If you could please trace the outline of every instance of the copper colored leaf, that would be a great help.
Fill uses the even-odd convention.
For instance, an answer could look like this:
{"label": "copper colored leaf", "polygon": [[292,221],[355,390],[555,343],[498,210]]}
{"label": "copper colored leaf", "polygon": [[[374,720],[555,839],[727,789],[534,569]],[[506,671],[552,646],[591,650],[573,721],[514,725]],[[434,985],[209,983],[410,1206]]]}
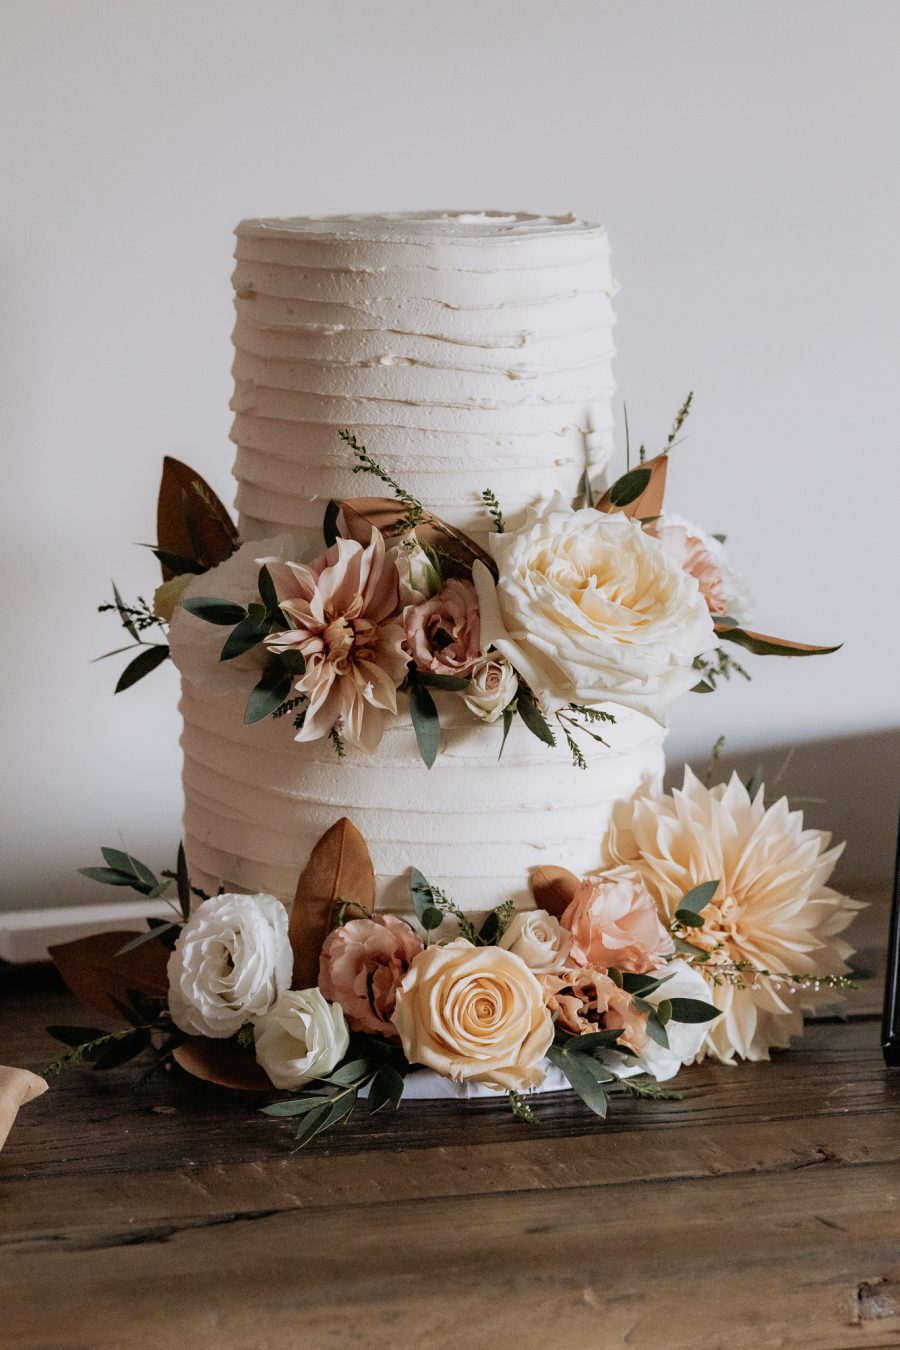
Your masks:
{"label": "copper colored leaf", "polygon": [[546,910],[558,919],[569,905],[580,885],[578,877],[566,869],[555,866],[544,866],[536,869],[531,876],[531,887],[537,907]]}
{"label": "copper colored leaf", "polygon": [[[497,567],[492,557],[468,536],[430,512],[424,511],[415,526],[416,537],[423,546],[433,549],[438,556],[442,572],[446,576],[471,578],[472,564],[477,559],[484,563],[493,576],[497,577]],[[375,525],[389,540],[397,536],[399,523],[409,512],[409,507],[390,498],[371,497],[344,500],[341,505],[345,535],[367,545],[371,536],[371,527]]]}
{"label": "copper colored leaf", "polygon": [[190,1037],[172,1050],[173,1058],[184,1071],[199,1079],[225,1088],[257,1092],[272,1090],[272,1083],[256,1061],[252,1047],[242,1047],[233,1040],[223,1040],[200,1037]]}
{"label": "copper colored leaf", "polygon": [[[649,471],[650,475],[648,483],[640,493],[620,508],[615,505],[615,499],[617,483],[621,485],[622,479],[618,480],[596,501],[596,509],[605,512],[619,512],[635,520],[659,516],[663,510],[668,462],[668,456],[665,452],[637,467]],[[638,469],[630,471],[633,475]]]}
{"label": "copper colored leaf", "polygon": [[297,989],[306,989],[317,985],[321,947],[330,928],[335,904],[339,898],[355,902],[370,909],[375,906],[375,882],[372,861],[364,838],[348,818],[343,817],[323,835],[314,848],[299,880],[290,918],[289,934],[294,954],[293,986]]}
{"label": "copper colored leaf", "polygon": [[758,655],[807,656],[829,654],[839,650],[842,643],[835,646],[819,646],[799,643],[750,631],[734,626],[716,625],[715,630],[717,636],[724,640],[731,641]]}
{"label": "copper colored leaf", "polygon": [[[227,559],[238,546],[237,530],[226,508],[201,476],[180,461],[167,456],[164,461],[157,508],[157,546],[163,553],[184,558],[206,570]],[[175,574],[163,560],[161,570],[165,581]]]}
{"label": "copper colored leaf", "polygon": [[121,948],[134,937],[133,932],[112,931],[93,935],[50,948],[49,953],[70,991],[88,1006],[116,1020],[122,1020],[114,1000],[128,1004],[128,991],[133,990],[159,998],[166,998],[168,989],[166,970],[169,953],[161,942],[153,939],[121,955]]}

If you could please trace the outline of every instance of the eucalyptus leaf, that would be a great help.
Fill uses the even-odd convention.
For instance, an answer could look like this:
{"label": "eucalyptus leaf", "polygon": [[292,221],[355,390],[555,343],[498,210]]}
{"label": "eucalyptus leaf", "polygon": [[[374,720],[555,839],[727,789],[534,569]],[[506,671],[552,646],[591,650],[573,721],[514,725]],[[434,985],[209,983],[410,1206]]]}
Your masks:
{"label": "eucalyptus leaf", "polygon": [[467,689],[471,683],[470,679],[456,676],[423,672],[418,672],[415,678],[419,684],[448,691],[461,692]]}
{"label": "eucalyptus leaf", "polygon": [[161,939],[163,935],[174,929],[182,927],[180,921],[165,922],[156,920],[149,931],[141,933],[116,951],[116,956],[121,956],[143,945],[150,940]]}
{"label": "eucalyptus leaf", "polygon": [[219,660],[222,662],[236,658],[260,644],[271,630],[271,622],[263,615],[250,614],[234,627],[223,648]]}
{"label": "eucalyptus leaf", "polygon": [[656,1006],[656,1016],[661,1025],[665,1026],[671,1020],[673,1013],[673,1008],[672,1001],[668,999],[662,999]]}
{"label": "eucalyptus leaf", "polygon": [[101,847],[101,854],[110,868],[125,873],[131,873],[138,881],[152,889],[159,884],[157,877],[148,867],[125,851],[109,847]]}
{"label": "eucalyptus leaf", "polygon": [[151,1043],[150,1033],[146,1030],[136,1030],[112,1042],[93,1059],[93,1067],[95,1071],[103,1071],[115,1068],[134,1058],[148,1048]]}
{"label": "eucalyptus leaf", "polygon": [[275,585],[268,568],[265,564],[260,567],[258,575],[258,591],[266,611],[271,617],[275,617],[279,609],[279,602]]}
{"label": "eucalyptus leaf", "polygon": [[517,701],[517,709],[523,721],[527,727],[540,741],[549,746],[555,746],[555,736],[544,715],[531,693],[520,686]]}
{"label": "eucalyptus leaf", "polygon": [[639,974],[631,972],[621,972],[621,987],[631,994],[645,997],[654,992],[665,983],[673,978],[672,974],[660,976],[649,974]]}
{"label": "eucalyptus leaf", "polygon": [[651,474],[651,469],[647,467],[638,467],[627,472],[614,482],[609,491],[609,498],[613,506],[620,508],[625,507],[640,497],[650,482]]}
{"label": "eucalyptus leaf", "polygon": [[332,547],[340,537],[337,524],[340,511],[340,503],[331,498],[325,510],[323,520],[323,534],[326,548]]}
{"label": "eucalyptus leaf", "polygon": [[187,597],[182,600],[183,607],[191,614],[213,624],[221,626],[235,626],[247,617],[246,608],[235,603],[212,597]]}
{"label": "eucalyptus leaf", "polygon": [[689,1023],[700,1023],[713,1020],[721,1015],[720,1010],[712,1005],[704,1001],[690,998],[673,998],[669,1001],[671,1008],[671,1020],[676,1022]]}
{"label": "eucalyptus leaf", "polygon": [[669,1040],[665,1027],[659,1019],[655,1010],[651,1010],[646,1023],[645,1028],[647,1035],[656,1043],[663,1048],[669,1049]]}
{"label": "eucalyptus leaf", "polygon": [[410,714],[421,758],[429,769],[433,766],[438,753],[440,738],[440,726],[438,714],[433,698],[426,688],[417,681],[410,683],[408,694]]}
{"label": "eucalyptus leaf", "polygon": [[746,788],[750,801],[754,801],[764,783],[764,768],[760,765],[756,769],[751,777],[746,784]]}
{"label": "eucalyptus leaf", "polygon": [[598,1049],[607,1049],[615,1046],[618,1039],[623,1033],[623,1028],[610,1028],[599,1032],[585,1033],[574,1038],[574,1052],[579,1053],[591,1054]]}
{"label": "eucalyptus leaf", "polygon": [[121,596],[114,581],[112,585],[114,600],[122,624],[131,637],[138,643],[141,641],[136,627],[128,613]]}
{"label": "eucalyptus leaf", "polygon": [[91,867],[77,869],[78,873],[93,881],[116,886],[133,886],[135,879],[132,873],[118,870],[114,868]]}
{"label": "eucalyptus leaf", "polygon": [[340,1086],[350,1086],[365,1079],[372,1072],[367,1059],[356,1059],[341,1066],[330,1075],[326,1082]]}
{"label": "eucalyptus leaf", "polygon": [[187,866],[183,841],[179,843],[176,867],[176,888],[183,919],[187,921],[190,917],[191,911],[191,898],[190,881]]}
{"label": "eucalyptus leaf", "polygon": [[515,717],[517,709],[517,700],[515,699],[503,710],[502,720],[503,731],[500,750],[498,756],[498,761],[501,757]]}
{"label": "eucalyptus leaf", "polygon": [[546,1057],[561,1070],[573,1089],[595,1114],[605,1119],[607,1112],[607,1096],[600,1082],[615,1082],[615,1075],[601,1076],[602,1071],[596,1061],[588,1055],[551,1047]]}
{"label": "eucalyptus leaf", "polygon": [[114,692],[119,693],[132,686],[159,666],[169,657],[169,647],[165,644],[142,645],[142,649],[138,654],[125,668],[116,684]]}
{"label": "eucalyptus leaf", "polygon": [[302,652],[297,648],[282,648],[275,653],[283,668],[291,674],[295,676],[303,675],[306,670],[306,661]]}
{"label": "eucalyptus leaf", "polygon": [[306,1097],[276,1102],[261,1109],[261,1113],[278,1118],[289,1118],[304,1115],[327,1104],[330,1100],[319,1094]]}
{"label": "eucalyptus leaf", "polygon": [[395,1110],[399,1104],[403,1094],[405,1083],[404,1076],[393,1065],[384,1065],[376,1073],[369,1088],[368,1108],[370,1115],[386,1109]]}
{"label": "eucalyptus leaf", "polygon": [[273,662],[264,672],[261,678],[251,691],[245,708],[243,720],[245,725],[252,725],[261,721],[268,717],[280,707],[290,695],[292,686],[292,677],[279,662]]}
{"label": "eucalyptus leaf", "polygon": [[440,926],[444,916],[442,912],[435,903],[436,897],[435,892],[425,876],[413,866],[410,870],[410,891],[414,909],[418,921],[426,931],[431,931]]}
{"label": "eucalyptus leaf", "polygon": [[708,905],[715,895],[720,884],[719,880],[710,880],[694,887],[682,896],[678,904],[678,912],[689,912],[697,915]]}
{"label": "eucalyptus leaf", "polygon": [[675,912],[674,918],[681,924],[686,927],[695,928],[702,928],[704,924],[704,919],[699,915],[690,910],[684,909],[678,909]]}

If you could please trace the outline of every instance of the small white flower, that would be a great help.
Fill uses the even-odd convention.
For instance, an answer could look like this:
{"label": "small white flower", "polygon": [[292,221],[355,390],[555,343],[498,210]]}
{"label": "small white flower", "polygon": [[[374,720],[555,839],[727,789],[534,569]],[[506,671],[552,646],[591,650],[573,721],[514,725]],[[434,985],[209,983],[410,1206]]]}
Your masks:
{"label": "small white flower", "polygon": [[433,557],[424,549],[412,531],[389,554],[395,564],[399,576],[401,601],[402,605],[415,604],[433,596],[441,589],[442,577]]}
{"label": "small white flower", "polygon": [[543,909],[516,912],[500,940],[498,945],[518,956],[536,974],[547,974],[560,970],[564,965],[571,946],[571,936],[560,924],[558,920]]}
{"label": "small white flower", "polygon": [[[665,1081],[675,1076],[682,1066],[692,1061],[700,1051],[711,1023],[682,1023],[671,1020],[665,1025],[669,1044],[668,1050],[650,1040],[636,1062],[657,1081]],[[688,998],[707,1003],[711,1002],[709,985],[700,973],[685,961],[677,959],[654,973],[665,978],[665,982],[652,994],[644,996],[647,1002],[655,1007],[665,1000],[675,998]]]}
{"label": "small white flower", "polygon": [[254,1022],[266,1014],[281,992],[289,987],[293,963],[286,910],[276,898],[267,894],[245,895],[225,893],[202,902],[184,926],[168,962],[169,1008],[174,1024],[187,1033],[222,1039],[235,1035],[246,1022]]}
{"label": "small white flower", "polygon": [[284,1089],[296,1089],[311,1079],[325,1076],[332,1072],[347,1051],[349,1036],[343,1011],[337,1003],[329,1004],[317,987],[301,991],[288,991],[281,994],[269,1013],[257,1023],[255,1033],[256,1059],[276,1087]]}
{"label": "small white flower", "polygon": [[472,668],[469,688],[460,695],[469,710],[481,720],[491,723],[497,720],[515,695],[518,687],[518,680],[515,672],[507,660],[496,652],[480,659]]}

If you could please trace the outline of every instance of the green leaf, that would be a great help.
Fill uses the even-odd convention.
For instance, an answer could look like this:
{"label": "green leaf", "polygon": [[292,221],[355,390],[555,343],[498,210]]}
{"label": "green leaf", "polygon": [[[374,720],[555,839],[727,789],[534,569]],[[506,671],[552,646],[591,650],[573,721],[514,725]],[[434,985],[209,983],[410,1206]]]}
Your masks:
{"label": "green leaf", "polygon": [[137,656],[128,664],[120,676],[113,692],[118,693],[132,686],[159,666],[169,657],[169,647],[165,644],[144,645]]}
{"label": "green leaf", "polygon": [[319,1111],[308,1112],[297,1133],[298,1149],[308,1145],[316,1135],[338,1123],[349,1115],[356,1105],[357,1094],[349,1091],[347,1094],[330,1101]]}
{"label": "green leaf", "polygon": [[654,992],[662,985],[673,978],[673,975],[656,976],[649,974],[639,974],[631,972],[621,972],[621,987],[631,994],[645,997]]}
{"label": "green leaf", "polygon": [[167,950],[173,951],[182,925],[179,921],[167,921],[151,917],[146,920],[150,933],[146,936],[157,938]]}
{"label": "green leaf", "polygon": [[134,874],[123,872],[113,868],[91,867],[77,869],[78,873],[94,881],[115,886],[134,886]]}
{"label": "green leaf", "polygon": [[278,1118],[288,1118],[303,1115],[328,1103],[330,1099],[324,1097],[320,1094],[274,1103],[261,1109],[261,1113]]}
{"label": "green leaf", "polygon": [[243,720],[245,725],[252,725],[261,721],[268,717],[282,705],[290,695],[292,684],[292,676],[276,661],[266,668],[261,678],[251,691],[245,708]]}
{"label": "green leaf", "polygon": [[182,927],[180,921],[167,922],[155,920],[149,931],[141,933],[117,950],[116,956],[121,956],[141,946],[148,941],[155,939],[161,939],[163,934],[167,933],[171,930]]}
{"label": "green leaf", "polygon": [[327,1082],[343,1087],[352,1085],[363,1080],[372,1073],[367,1059],[356,1059],[341,1066],[328,1077]]}
{"label": "green leaf", "polygon": [[665,1027],[657,1015],[656,1010],[651,1008],[645,1028],[647,1035],[662,1048],[669,1049],[669,1040]]}
{"label": "green leaf", "polygon": [[426,932],[433,931],[443,922],[444,914],[435,902],[436,898],[435,892],[425,876],[417,869],[413,867],[410,871],[410,892],[416,916],[420,924]]}
{"label": "green leaf", "polygon": [[184,608],[190,613],[212,624],[223,626],[235,626],[247,617],[247,609],[237,604],[213,597],[186,597],[182,602]]}
{"label": "green leaf", "polygon": [[204,564],[179,554],[167,551],[151,545],[144,545],[149,547],[162,565],[170,570],[175,575],[193,574],[200,575],[208,570]]}
{"label": "green leaf", "polygon": [[46,1028],[47,1033],[55,1039],[71,1047],[78,1047],[82,1045],[109,1036],[109,1032],[99,1028],[67,1025],[53,1025]]}
{"label": "green leaf", "polygon": [[306,661],[302,652],[297,648],[282,648],[275,653],[283,668],[295,676],[303,675],[306,670]]}
{"label": "green leaf", "polygon": [[727,542],[727,535],[723,533],[713,533],[711,537],[716,540],[723,545]]}
{"label": "green leaf", "polygon": [[157,877],[148,867],[125,851],[109,847],[101,847],[101,852],[104,859],[112,869],[125,873],[130,873],[139,881],[153,890],[159,883]]}
{"label": "green leaf", "polygon": [[748,793],[750,801],[754,801],[764,783],[764,768],[760,765],[756,769],[746,784],[746,789]]}
{"label": "green leaf", "polygon": [[719,880],[710,880],[694,887],[682,896],[678,906],[678,914],[685,912],[699,914],[712,900],[720,884]]}
{"label": "green leaf", "polygon": [[722,627],[716,622],[716,635],[722,639],[736,643],[754,654],[763,656],[770,655],[793,657],[804,657],[834,653],[839,650],[842,644],[831,646],[819,646],[795,643],[791,641],[747,631],[739,627]]}
{"label": "green leaf", "polygon": [[369,1088],[368,1108],[370,1115],[386,1109],[395,1110],[399,1104],[403,1094],[405,1083],[404,1076],[393,1065],[384,1065],[376,1073]]}
{"label": "green leaf", "polygon": [[618,508],[622,508],[639,498],[650,482],[652,471],[647,467],[638,467],[627,472],[614,482],[609,491],[609,497],[612,504]]}
{"label": "green leaf", "polygon": [[498,760],[502,757],[503,751],[513,723],[517,710],[517,700],[515,697],[511,702],[503,711],[502,718],[503,732],[500,750],[498,756]]}
{"label": "green leaf", "polygon": [[549,746],[555,746],[555,737],[543,713],[531,693],[525,690],[520,685],[517,701],[517,709],[529,731],[545,744]]}
{"label": "green leaf", "polygon": [[432,695],[415,679],[409,686],[408,696],[410,713],[421,758],[429,769],[433,766],[438,752],[440,737],[440,724],[437,710]]}
{"label": "green leaf", "polygon": [[702,928],[704,924],[704,920],[701,915],[696,914],[689,910],[678,909],[675,913],[674,918],[681,924],[686,927],[695,928]]}
{"label": "green leaf", "polygon": [[323,534],[326,548],[332,547],[340,537],[337,524],[340,508],[340,503],[331,498],[325,510],[323,520]]}
{"label": "green leaf", "polygon": [[185,922],[190,918],[191,910],[191,898],[190,881],[187,866],[183,841],[179,843],[176,867],[176,884],[178,899]]}
{"label": "green leaf", "polygon": [[131,637],[139,644],[141,640],[137,629],[128,613],[121,596],[116,585],[113,581],[112,586],[115,604],[122,624]]}
{"label": "green leaf", "polygon": [[258,592],[268,615],[273,618],[279,613],[279,601],[274,582],[267,566],[263,565],[259,570],[258,579]]}
{"label": "green leaf", "polygon": [[693,692],[701,694],[711,693],[715,692],[715,687],[706,680],[702,680],[696,685],[691,687],[690,692]]}
{"label": "green leaf", "polygon": [[114,1041],[97,1055],[93,1062],[94,1071],[103,1071],[115,1068],[134,1058],[148,1048],[151,1043],[150,1033],[146,1030],[136,1030]]}
{"label": "green leaf", "polygon": [[573,1050],[577,1053],[591,1054],[598,1049],[607,1049],[615,1046],[618,1039],[623,1033],[623,1028],[611,1028],[599,1032],[585,1033],[574,1038]]}
{"label": "green leaf", "polygon": [[551,1046],[547,1055],[548,1059],[562,1071],[573,1089],[595,1114],[605,1119],[607,1112],[607,1096],[600,1083],[615,1082],[616,1075],[604,1072],[595,1060],[589,1056]]}
{"label": "green leaf", "polygon": [[672,1019],[672,1002],[668,999],[662,999],[656,1006],[656,1016],[660,1024],[664,1026]]}
{"label": "green leaf", "polygon": [[471,682],[469,678],[426,672],[417,672],[415,679],[420,684],[448,691],[461,692],[467,689]]}
{"label": "green leaf", "polygon": [[219,658],[220,662],[234,659],[260,644],[271,630],[272,625],[270,620],[253,613],[236,625],[226,641]]}
{"label": "green leaf", "polygon": [[669,1002],[671,1006],[671,1020],[676,1022],[689,1023],[700,1023],[713,1020],[721,1015],[720,1010],[712,1005],[704,1001],[690,998],[672,998]]}

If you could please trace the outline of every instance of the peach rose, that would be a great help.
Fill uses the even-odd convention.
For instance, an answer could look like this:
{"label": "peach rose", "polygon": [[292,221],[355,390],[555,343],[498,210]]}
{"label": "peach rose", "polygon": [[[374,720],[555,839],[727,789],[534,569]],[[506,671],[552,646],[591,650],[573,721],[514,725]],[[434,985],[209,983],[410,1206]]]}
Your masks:
{"label": "peach rose", "polygon": [[647,532],[658,539],[667,553],[690,575],[697,580],[701,594],[714,618],[729,615],[740,623],[747,622],[752,608],[752,599],[742,578],[731,568],[721,542],[693,523],[670,513],[663,513],[656,521],[647,526]]}
{"label": "peach rose", "polygon": [[437,594],[404,610],[408,648],[418,669],[435,674],[467,676],[480,656],[480,624],[478,604],[474,586],[467,580],[450,578]]}
{"label": "peach rose", "polygon": [[556,1016],[556,1025],[576,1035],[617,1028],[624,1032],[619,1039],[639,1055],[650,1042],[646,1032],[647,1015],[636,1008],[630,995],[614,983],[608,975],[591,967],[571,971],[561,977],[545,976],[544,981],[549,1011]]}
{"label": "peach rose", "polygon": [[397,990],[417,954],[422,951],[422,942],[408,924],[392,915],[373,914],[371,918],[350,920],[329,934],[322,947],[319,971],[319,987],[326,999],[341,1006],[352,1030],[396,1037],[397,1033],[390,1020],[394,1011]]}
{"label": "peach rose", "polygon": [[498,1090],[524,1090],[541,1084],[545,1072],[541,1063],[554,1038],[554,1027],[538,980],[519,957],[496,946],[476,947],[460,938],[447,944],[426,949],[415,958],[399,989],[393,1019],[408,1061],[431,1068],[454,1081],[476,1081]]}
{"label": "peach rose", "polygon": [[586,877],[561,917],[561,925],[572,934],[571,957],[577,964],[602,968],[614,967],[628,971],[642,973],[653,969],[674,952],[673,940],[659,919],[655,902],[641,879],[628,871],[615,874]]}

